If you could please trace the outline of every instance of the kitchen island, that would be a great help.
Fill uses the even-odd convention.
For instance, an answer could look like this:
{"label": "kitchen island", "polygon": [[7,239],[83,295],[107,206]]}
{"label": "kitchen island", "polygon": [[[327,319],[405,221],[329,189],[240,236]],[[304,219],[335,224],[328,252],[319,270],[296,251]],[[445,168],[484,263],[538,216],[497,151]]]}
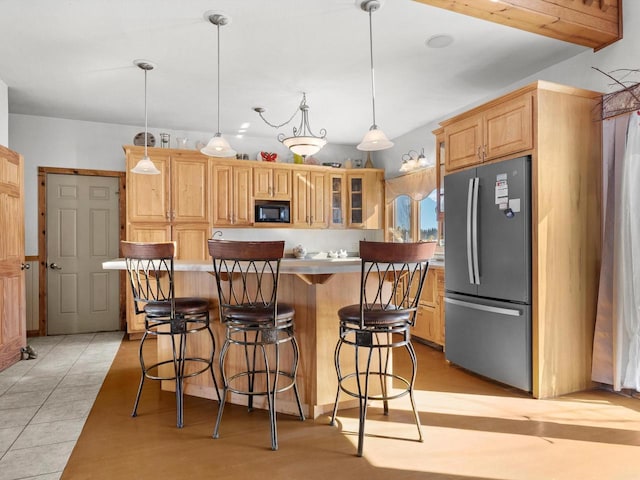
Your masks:
{"label": "kitchen island", "polygon": [[[360,259],[356,257],[347,258],[305,259],[285,258],[281,263],[281,272],[279,290],[279,301],[292,304],[295,309],[295,334],[300,347],[298,382],[303,409],[308,417],[315,418],[332,410],[335,399],[337,383],[333,354],[338,337],[338,323],[337,310],[345,305],[359,302]],[[190,260],[176,260],[174,266],[176,272],[175,285],[177,296],[196,296],[210,299],[211,323],[217,346],[214,371],[218,375],[217,356],[224,341],[225,330],[218,320],[216,285],[211,261]],[[209,375],[198,375],[185,381],[185,393],[206,398],[216,398],[213,383]],[[276,406],[279,412],[295,414],[298,409],[291,389],[279,395]],[[205,356],[208,348],[208,335],[191,335],[188,346],[192,354]],[[170,358],[170,341],[159,340],[158,345],[159,358]],[[103,262],[103,269],[126,269],[124,258]],[[233,352],[226,358],[231,367],[244,359]],[[358,401],[344,397],[340,402],[341,407],[356,406]],[[232,396],[227,400],[237,404],[246,404],[246,396]],[[253,400],[256,407],[266,408],[266,399],[258,397]],[[162,389],[174,390],[173,382],[164,381]],[[283,365],[287,364],[290,352],[285,350],[282,356]],[[128,294],[128,303],[132,298]]]}

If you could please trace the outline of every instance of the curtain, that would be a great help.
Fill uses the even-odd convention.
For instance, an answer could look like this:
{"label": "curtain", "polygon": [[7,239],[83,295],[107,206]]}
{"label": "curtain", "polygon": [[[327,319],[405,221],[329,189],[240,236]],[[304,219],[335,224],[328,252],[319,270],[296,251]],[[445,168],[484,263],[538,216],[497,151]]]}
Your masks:
{"label": "curtain", "polygon": [[420,201],[428,196],[436,187],[436,168],[432,167],[398,177],[386,180],[385,183],[385,195],[387,204],[393,202],[397,196],[404,195],[408,195],[414,200]]}
{"label": "curtain", "polygon": [[603,251],[593,351],[592,380],[612,385],[615,390],[628,389],[640,390],[640,188],[640,116],[635,113],[607,120],[603,124],[604,147],[603,156],[603,176],[604,226]]}

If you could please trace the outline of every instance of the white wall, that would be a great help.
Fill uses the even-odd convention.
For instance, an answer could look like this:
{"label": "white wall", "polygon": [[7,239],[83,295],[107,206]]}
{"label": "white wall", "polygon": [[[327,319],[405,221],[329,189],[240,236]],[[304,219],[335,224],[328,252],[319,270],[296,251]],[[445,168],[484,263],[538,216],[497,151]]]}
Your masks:
{"label": "white wall", "polygon": [[[25,181],[25,255],[37,255],[37,169],[42,166],[123,171],[126,166],[122,146],[133,144],[133,136],[145,129],[138,126],[107,124],[16,114],[9,114],[9,147],[24,156]],[[275,135],[271,138],[227,138],[238,152],[247,153],[254,159],[260,150],[278,152],[282,161],[292,161],[291,154],[276,140]],[[327,145],[315,156],[319,162],[343,162],[347,157],[356,158],[359,154],[354,147],[338,145]],[[206,142],[212,134],[205,132],[188,132],[149,128],[156,138],[156,145],[159,145],[159,132],[165,132],[171,134],[171,146],[175,147],[175,138],[181,136],[190,138],[189,148],[193,148],[197,141]]]}
{"label": "white wall", "polygon": [[[621,89],[618,85],[611,86],[611,80],[591,67],[596,67],[607,73],[617,69],[638,69],[638,51],[640,51],[640,30],[636,27],[640,19],[640,0],[623,0],[623,26],[624,38],[598,52],[586,51],[574,57],[523,79],[473,104],[462,106],[445,117],[392,140],[396,143],[393,148],[375,154],[374,162],[377,167],[384,168],[387,177],[399,176],[398,168],[400,167],[402,154],[411,149],[418,150],[424,146],[427,157],[435,158],[435,138],[431,132],[437,128],[440,121],[523,86],[538,80],[544,80],[576,87],[607,93]],[[634,75],[635,81],[640,81],[640,75]]]}
{"label": "white wall", "polygon": [[0,145],[7,146],[9,145],[8,134],[8,124],[9,120],[8,105],[8,88],[6,84],[0,78]]}

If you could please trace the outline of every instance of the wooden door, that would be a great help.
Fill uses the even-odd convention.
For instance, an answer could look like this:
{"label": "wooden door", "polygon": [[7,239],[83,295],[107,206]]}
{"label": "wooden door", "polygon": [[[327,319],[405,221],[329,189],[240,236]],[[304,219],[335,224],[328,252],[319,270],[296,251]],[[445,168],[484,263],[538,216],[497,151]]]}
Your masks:
{"label": "wooden door", "polygon": [[328,227],[329,221],[328,188],[328,176],[323,172],[310,172],[309,181],[310,181],[309,196],[309,201],[310,217],[309,222],[310,226],[320,228]]}
{"label": "wooden door", "polygon": [[478,114],[461,120],[446,126],[444,130],[446,155],[446,169],[448,172],[481,163],[482,159],[482,147],[483,143],[482,124],[482,116]]}
{"label": "wooden door", "polygon": [[0,229],[1,233],[0,238],[0,371],[18,361],[21,356],[21,348],[26,346],[25,278],[23,269],[25,265],[24,250],[24,196],[23,167],[22,156],[0,145]]}
{"label": "wooden door", "polygon": [[253,172],[253,190],[254,198],[263,199],[271,199],[273,194],[272,189],[272,185],[273,169],[269,167],[261,167],[254,167]]}
{"label": "wooden door", "polygon": [[292,201],[291,206],[291,221],[294,226],[308,226],[310,221],[310,209],[308,201],[310,184],[310,171],[295,171],[293,175]]}
{"label": "wooden door", "polygon": [[171,214],[169,173],[170,163],[169,154],[153,152],[152,160],[161,173],[157,175],[135,174],[130,171],[142,157],[143,153],[127,151],[127,170],[126,174],[127,194],[127,222],[169,222]]}
{"label": "wooden door", "polygon": [[199,154],[179,154],[171,155],[171,221],[175,223],[209,223],[209,217],[207,196],[209,187],[208,168],[208,159],[203,157]]}
{"label": "wooden door", "polygon": [[273,198],[279,200],[290,200],[292,195],[291,174],[291,170],[288,168],[274,168],[272,175],[272,186]]}
{"label": "wooden door", "polygon": [[119,276],[117,271],[106,271],[102,269],[102,262],[117,257],[119,249],[119,177],[111,177],[59,174],[48,174],[46,206],[47,216],[47,334],[67,334],[102,331],[114,331],[120,329],[119,286]]}
{"label": "wooden door", "polygon": [[232,179],[233,183],[232,203],[232,222],[234,226],[248,226],[253,224],[254,212],[252,189],[252,167],[234,166]]}
{"label": "wooden door", "polygon": [[213,189],[212,202],[212,217],[214,226],[232,226],[233,194],[233,170],[232,166],[223,164],[215,164],[212,169],[212,179],[211,181]]}
{"label": "wooden door", "polygon": [[484,115],[484,161],[531,149],[533,145],[533,98],[531,92],[522,96],[502,103],[486,111]]}

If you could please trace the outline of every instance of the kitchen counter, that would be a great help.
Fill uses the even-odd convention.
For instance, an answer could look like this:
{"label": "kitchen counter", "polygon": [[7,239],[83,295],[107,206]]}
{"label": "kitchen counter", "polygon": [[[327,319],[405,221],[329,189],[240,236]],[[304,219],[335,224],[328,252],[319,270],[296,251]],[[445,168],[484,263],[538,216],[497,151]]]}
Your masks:
{"label": "kitchen counter", "polygon": [[[300,359],[298,378],[301,400],[306,414],[313,418],[332,410],[337,387],[337,380],[333,358],[334,351],[338,336],[338,321],[337,312],[343,305],[359,303],[360,258],[356,257],[340,258],[286,258],[282,260],[279,293],[279,301],[294,305],[296,335],[300,348]],[[212,262],[201,260],[175,260],[174,265],[176,295],[201,297],[210,299],[211,328],[214,333],[219,351],[225,335],[224,328],[217,320],[217,294]],[[206,375],[199,375],[185,380],[185,393],[208,398],[216,398],[212,380]],[[297,406],[291,390],[280,395],[276,407],[280,412],[295,414]],[[204,356],[207,342],[194,338],[189,340],[188,346],[196,356]],[[126,268],[124,259],[120,258],[103,262],[103,269],[122,270]],[[170,357],[170,341],[161,338],[158,342],[158,357]],[[345,396],[340,398],[340,406],[345,407],[357,407],[357,401]],[[230,396],[231,403],[246,404],[246,396]],[[227,362],[240,364],[244,358],[229,355]],[[162,388],[169,391],[175,388],[172,382],[163,382]],[[432,261],[429,266],[440,269],[444,262]],[[257,406],[266,409],[266,400],[263,406],[256,398]],[[127,302],[132,303],[130,292],[127,292]],[[281,360],[286,363],[285,354]],[[135,321],[143,321],[138,317]]]}

